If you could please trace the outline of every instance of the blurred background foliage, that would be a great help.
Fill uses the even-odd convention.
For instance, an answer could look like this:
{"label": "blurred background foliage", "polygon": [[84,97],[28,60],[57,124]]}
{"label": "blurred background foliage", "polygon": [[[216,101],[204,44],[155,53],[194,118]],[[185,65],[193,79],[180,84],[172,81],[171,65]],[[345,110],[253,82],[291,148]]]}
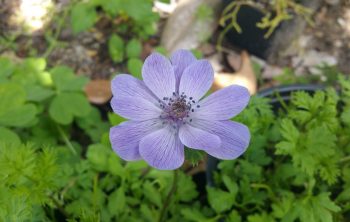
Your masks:
{"label": "blurred background foliage", "polygon": [[[165,13],[176,15],[181,8],[192,8],[179,5],[174,11],[172,7],[178,1],[128,0],[106,0],[66,1],[36,0],[36,4],[31,5],[26,1],[18,1],[17,10],[13,1],[5,1],[0,11],[0,152],[0,221],[150,221],[183,221],[208,222],[212,221],[251,222],[315,222],[348,221],[350,211],[350,79],[336,64],[321,63],[301,71],[290,65],[279,65],[278,74],[266,80],[266,72],[272,72],[264,58],[247,56],[249,63],[243,63],[243,58],[236,57],[225,33],[229,30],[244,34],[244,24],[239,24],[237,18],[240,8],[250,6],[263,13],[262,19],[255,23],[255,27],[265,30],[261,39],[272,39],[283,23],[297,17],[312,24],[316,23],[312,10],[303,5],[301,1],[284,0],[268,1],[231,1],[221,4],[220,14],[205,1],[184,1],[199,4],[190,14],[194,20],[187,20],[185,24],[176,24],[172,31],[174,36],[181,32],[184,39],[197,33],[196,22],[204,33],[198,33],[201,44],[197,47],[191,47],[196,57],[209,59],[212,63],[217,76],[228,74],[232,77],[252,78],[257,82],[255,91],[277,85],[304,84],[316,84],[323,89],[310,93],[301,91],[293,92],[287,98],[275,91],[272,99],[254,95],[247,109],[234,119],[248,125],[252,135],[251,143],[246,153],[236,160],[219,161],[216,167],[207,164],[208,158],[205,154],[188,149],[186,153],[186,162],[179,171],[161,171],[150,168],[144,161],[125,162],[114,153],[109,142],[109,128],[126,120],[111,111],[108,102],[111,96],[109,80],[119,73],[129,73],[139,79],[144,58],[154,50],[167,55],[172,52],[161,41],[161,31],[165,30],[171,18]],[[213,21],[219,28],[212,33],[207,32]],[[13,8],[13,14],[9,13],[7,6]],[[222,51],[215,48],[219,41]],[[225,84],[237,83],[227,79]]]}

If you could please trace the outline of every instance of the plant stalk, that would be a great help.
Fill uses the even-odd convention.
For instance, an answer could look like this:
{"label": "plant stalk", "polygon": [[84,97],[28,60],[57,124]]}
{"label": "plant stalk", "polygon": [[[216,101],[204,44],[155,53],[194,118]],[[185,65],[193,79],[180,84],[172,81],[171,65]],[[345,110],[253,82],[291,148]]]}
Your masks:
{"label": "plant stalk", "polygon": [[178,170],[174,170],[174,174],[172,186],[164,202],[163,206],[161,210],[160,216],[158,221],[161,222],[165,222],[166,220],[166,214],[171,201],[172,196],[173,196],[177,189],[178,174]]}

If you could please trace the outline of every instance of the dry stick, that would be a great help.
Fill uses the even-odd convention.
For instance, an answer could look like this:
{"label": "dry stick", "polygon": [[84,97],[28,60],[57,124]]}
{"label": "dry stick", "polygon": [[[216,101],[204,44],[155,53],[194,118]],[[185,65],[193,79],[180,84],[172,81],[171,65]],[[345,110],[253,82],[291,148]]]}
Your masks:
{"label": "dry stick", "polygon": [[171,189],[168,194],[161,210],[161,213],[159,218],[159,222],[165,221],[163,219],[166,215],[168,207],[170,203],[172,195],[176,192],[177,187],[178,171],[179,170],[174,170],[174,174],[173,183]]}

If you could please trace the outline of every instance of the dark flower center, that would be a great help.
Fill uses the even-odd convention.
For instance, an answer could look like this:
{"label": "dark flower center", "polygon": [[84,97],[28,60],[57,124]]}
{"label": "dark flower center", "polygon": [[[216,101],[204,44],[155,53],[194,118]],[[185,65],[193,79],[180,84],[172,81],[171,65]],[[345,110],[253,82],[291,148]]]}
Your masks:
{"label": "dark flower center", "polygon": [[180,124],[185,124],[188,120],[190,123],[193,119],[190,119],[190,113],[195,111],[194,107],[199,108],[199,105],[195,105],[196,101],[191,97],[187,97],[183,92],[180,96],[179,94],[174,92],[172,96],[173,97],[165,97],[161,100],[159,100],[160,107],[164,110],[163,111],[160,117],[163,121],[163,124],[168,123],[172,124],[175,127],[179,125]]}

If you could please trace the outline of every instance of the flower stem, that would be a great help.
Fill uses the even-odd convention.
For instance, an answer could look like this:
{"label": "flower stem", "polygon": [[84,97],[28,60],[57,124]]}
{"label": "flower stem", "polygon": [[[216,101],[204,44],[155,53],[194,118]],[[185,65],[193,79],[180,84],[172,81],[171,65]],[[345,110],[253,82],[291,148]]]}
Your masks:
{"label": "flower stem", "polygon": [[56,125],[59,132],[67,147],[70,148],[70,149],[74,155],[77,155],[77,153],[73,146],[69,140],[63,129],[57,124],[58,125]]}
{"label": "flower stem", "polygon": [[168,209],[168,207],[171,201],[171,199],[174,193],[176,192],[177,188],[178,174],[178,170],[174,170],[174,174],[172,186],[164,202],[163,206],[161,210],[160,216],[158,221],[161,222],[166,221],[164,217],[165,217]]}

